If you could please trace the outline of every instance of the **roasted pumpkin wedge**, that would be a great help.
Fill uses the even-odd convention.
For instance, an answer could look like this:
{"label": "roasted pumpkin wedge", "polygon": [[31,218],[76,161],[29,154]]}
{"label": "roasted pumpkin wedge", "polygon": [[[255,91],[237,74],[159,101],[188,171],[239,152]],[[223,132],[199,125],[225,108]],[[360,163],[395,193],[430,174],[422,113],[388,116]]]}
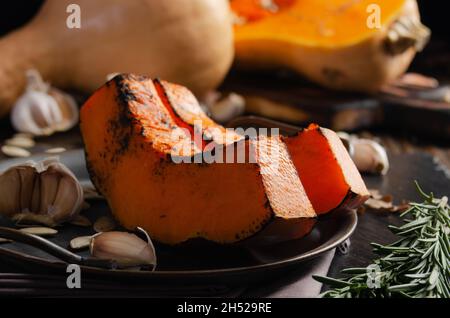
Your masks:
{"label": "roasted pumpkin wedge", "polygon": [[402,74],[407,69],[416,53],[424,47],[430,35],[430,30],[421,24],[416,0],[235,0],[231,0],[231,6],[235,16],[235,46],[238,65],[248,68],[275,67],[281,66],[295,70],[312,80],[329,88],[362,91],[376,91],[383,85]]}
{"label": "roasted pumpkin wedge", "polygon": [[[227,130],[210,120],[202,110],[192,93],[180,86],[149,78],[131,75],[118,75],[95,92],[81,109],[81,129],[85,147],[88,167],[93,183],[105,197],[114,215],[121,224],[130,229],[140,226],[147,230],[153,239],[169,244],[175,244],[197,237],[221,243],[230,243],[242,240],[258,233],[274,239],[290,239],[303,236],[311,230],[318,212],[325,213],[346,204],[352,206],[367,198],[367,192],[360,176],[353,164],[347,157],[341,142],[333,132],[313,127],[292,138],[285,139],[279,136],[248,138]],[[311,170],[325,167],[331,178],[324,176],[322,181],[316,185],[311,181],[312,174],[304,173],[306,168],[293,155],[312,163]],[[324,185],[333,194],[332,198],[314,192],[313,187]],[[318,147],[318,153],[297,151],[296,140],[300,144],[299,149],[310,143],[312,147]],[[309,135],[316,132],[327,135],[326,139]],[[312,162],[316,160],[324,160],[323,166]],[[200,132],[201,139],[197,140],[195,132]],[[328,155],[321,155],[321,151],[329,151]]]}

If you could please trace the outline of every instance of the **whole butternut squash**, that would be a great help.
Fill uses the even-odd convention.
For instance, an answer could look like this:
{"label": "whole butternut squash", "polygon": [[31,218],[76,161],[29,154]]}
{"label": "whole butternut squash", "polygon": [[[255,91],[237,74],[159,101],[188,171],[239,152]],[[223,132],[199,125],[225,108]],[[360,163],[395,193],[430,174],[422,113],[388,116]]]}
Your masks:
{"label": "whole butternut squash", "polygon": [[[25,70],[32,68],[37,69],[45,80],[60,88],[72,88],[91,93],[103,83],[108,74],[116,72],[136,72],[169,79],[181,83],[200,95],[217,86],[226,74],[233,59],[232,27],[227,0],[135,0],[131,1],[113,0],[79,0],[75,2],[67,0],[47,0],[37,15],[30,23],[0,40],[0,114],[5,114],[23,90],[25,85]],[[67,12],[67,6],[72,3],[79,4],[81,15],[81,28],[69,28],[66,23],[71,11]]]}
{"label": "whole butternut squash", "polygon": [[230,0],[235,17],[235,47],[238,64],[246,68],[282,66],[293,69],[314,81],[329,88],[370,92],[376,91],[383,85],[405,72],[416,53],[424,47],[430,34],[429,30],[421,24],[416,0]]}

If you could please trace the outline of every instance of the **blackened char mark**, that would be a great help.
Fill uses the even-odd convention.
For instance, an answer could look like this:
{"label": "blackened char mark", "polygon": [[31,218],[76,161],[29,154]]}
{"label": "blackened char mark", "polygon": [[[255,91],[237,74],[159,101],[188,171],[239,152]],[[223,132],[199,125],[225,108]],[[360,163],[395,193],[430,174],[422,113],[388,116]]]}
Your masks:
{"label": "blackened char mark", "polygon": [[111,138],[117,142],[117,147],[113,147],[113,149],[108,149],[111,151],[109,156],[112,163],[116,163],[122,154],[123,155],[129,148],[131,139],[133,132],[133,118],[129,108],[129,103],[137,100],[128,84],[129,80],[136,80],[141,78],[139,77],[126,74],[120,74],[113,78],[116,88],[116,100],[118,107],[118,117],[110,120],[108,124],[107,131]]}
{"label": "blackened char mark", "polygon": [[91,180],[94,186],[99,193],[100,194],[104,196],[106,192],[104,187],[105,183],[106,185],[105,178],[103,178],[95,172],[95,169],[94,169],[90,159],[89,160],[89,155],[86,151],[85,154],[86,167]]}

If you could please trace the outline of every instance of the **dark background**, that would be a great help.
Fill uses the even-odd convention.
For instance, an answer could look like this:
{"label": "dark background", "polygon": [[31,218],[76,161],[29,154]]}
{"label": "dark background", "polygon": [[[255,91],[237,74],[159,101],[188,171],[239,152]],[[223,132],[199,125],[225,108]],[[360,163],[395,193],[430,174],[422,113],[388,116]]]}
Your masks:
{"label": "dark background", "polygon": [[[27,21],[36,13],[40,6],[45,1],[41,0],[16,0],[12,1],[2,1],[2,10],[0,10],[0,34],[4,34],[13,29],[21,25]],[[442,2],[438,7],[437,1],[423,0],[418,0],[419,3],[424,23],[432,29],[434,34],[447,38],[450,32],[450,28],[448,26],[448,13],[442,5]]]}

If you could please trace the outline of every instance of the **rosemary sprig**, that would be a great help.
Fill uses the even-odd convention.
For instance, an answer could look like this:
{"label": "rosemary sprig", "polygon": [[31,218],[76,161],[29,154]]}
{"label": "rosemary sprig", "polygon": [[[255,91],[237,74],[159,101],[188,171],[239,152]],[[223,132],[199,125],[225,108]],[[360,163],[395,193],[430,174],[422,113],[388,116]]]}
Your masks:
{"label": "rosemary sprig", "polygon": [[367,298],[378,297],[382,298],[391,297],[423,297],[450,298],[450,223],[448,198],[444,197],[440,199],[434,198],[433,194],[425,194],[416,181],[417,190],[425,201],[421,203],[410,203],[409,209],[400,215],[401,217],[410,216],[401,227],[388,226],[400,239],[389,245],[372,244],[374,251],[379,257],[370,265],[366,268],[352,268],[341,271],[349,276],[343,279],[337,279],[320,276],[313,276],[317,280],[333,288],[320,295],[329,298],[360,297]]}

